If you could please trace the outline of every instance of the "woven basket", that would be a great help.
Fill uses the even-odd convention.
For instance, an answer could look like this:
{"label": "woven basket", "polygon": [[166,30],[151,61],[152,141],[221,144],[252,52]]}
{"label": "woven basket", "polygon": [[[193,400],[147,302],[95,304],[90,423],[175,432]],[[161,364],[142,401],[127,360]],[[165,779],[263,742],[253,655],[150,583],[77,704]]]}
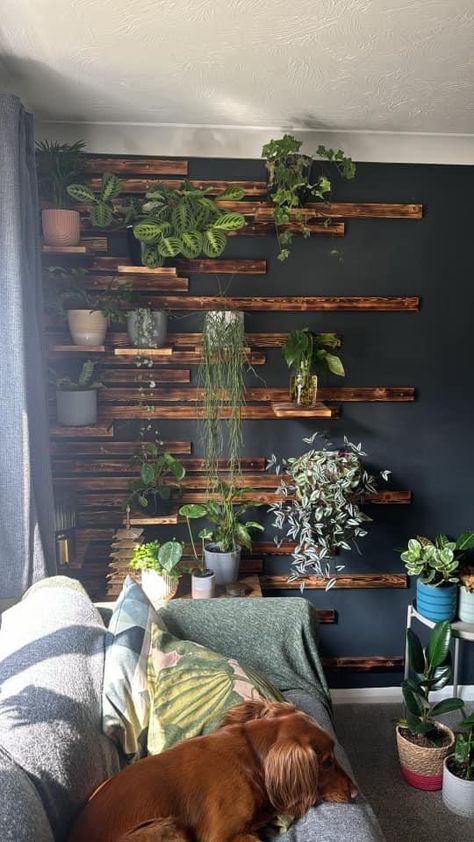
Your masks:
{"label": "woven basket", "polygon": [[426,777],[435,777],[442,776],[444,760],[451,753],[455,738],[453,731],[447,726],[439,722],[436,723],[438,729],[448,734],[450,738],[449,744],[439,748],[431,747],[421,747],[411,742],[400,734],[400,726],[397,726],[396,733],[397,745],[400,763],[403,768],[418,775]]}

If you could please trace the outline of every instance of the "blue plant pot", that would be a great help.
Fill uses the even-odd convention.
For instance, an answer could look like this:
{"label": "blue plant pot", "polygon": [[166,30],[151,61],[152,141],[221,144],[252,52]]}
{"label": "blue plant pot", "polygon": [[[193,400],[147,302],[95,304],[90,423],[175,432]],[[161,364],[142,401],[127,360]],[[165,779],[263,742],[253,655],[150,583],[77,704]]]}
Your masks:
{"label": "blue plant pot", "polygon": [[458,589],[456,584],[439,587],[423,583],[420,579],[417,579],[417,586],[416,607],[418,612],[428,619],[437,622],[444,620],[452,620],[456,617],[457,597],[457,593]]}

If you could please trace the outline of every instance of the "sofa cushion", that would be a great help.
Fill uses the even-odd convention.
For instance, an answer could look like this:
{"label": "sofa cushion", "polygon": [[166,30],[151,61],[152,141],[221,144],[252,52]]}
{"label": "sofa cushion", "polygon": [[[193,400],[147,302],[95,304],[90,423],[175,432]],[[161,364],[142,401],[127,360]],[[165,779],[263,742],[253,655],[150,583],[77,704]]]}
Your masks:
{"label": "sofa cushion", "polygon": [[80,585],[64,577],[55,577],[33,585],[21,602],[4,613],[0,633],[0,744],[17,764],[27,773],[40,796],[57,842],[66,838],[71,821],[96,787],[105,779],[120,770],[119,759],[115,747],[101,732],[101,700],[104,660],[105,628],[97,611]]}
{"label": "sofa cushion", "polygon": [[5,842],[54,842],[53,834],[41,800],[32,782],[26,773],[0,748],[0,839]]}
{"label": "sofa cushion", "polygon": [[152,624],[160,622],[154,608],[140,586],[131,578],[127,576],[109,623],[107,637],[104,674],[102,723],[104,732],[117,744],[129,763],[147,754],[147,738],[150,715],[150,699],[147,680],[147,666],[150,647]]}

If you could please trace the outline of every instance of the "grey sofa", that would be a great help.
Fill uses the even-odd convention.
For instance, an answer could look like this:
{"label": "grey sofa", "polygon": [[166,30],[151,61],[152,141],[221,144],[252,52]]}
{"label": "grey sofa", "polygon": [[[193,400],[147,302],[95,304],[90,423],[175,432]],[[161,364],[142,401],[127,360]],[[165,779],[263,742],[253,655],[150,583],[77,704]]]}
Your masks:
{"label": "grey sofa", "polygon": [[[59,577],[31,589],[23,600],[3,614],[0,639],[0,842],[64,842],[75,816],[97,786],[121,767],[117,748],[101,732],[101,697],[106,627],[100,614],[78,583]],[[332,732],[332,722],[319,662],[308,636],[315,614],[305,599],[214,601],[213,622],[204,622],[205,603],[172,602],[162,614],[174,635],[188,637],[233,657],[247,656],[247,662],[260,669],[266,662],[268,676],[284,691],[287,698],[316,718],[321,725]],[[383,836],[370,806],[361,795],[352,805],[323,804],[312,810],[281,837],[269,832],[264,839],[285,842],[382,842]],[[340,762],[350,771],[348,759],[338,744],[337,751]],[[255,640],[256,617],[259,624],[259,640]],[[308,677],[313,674],[313,691]]]}

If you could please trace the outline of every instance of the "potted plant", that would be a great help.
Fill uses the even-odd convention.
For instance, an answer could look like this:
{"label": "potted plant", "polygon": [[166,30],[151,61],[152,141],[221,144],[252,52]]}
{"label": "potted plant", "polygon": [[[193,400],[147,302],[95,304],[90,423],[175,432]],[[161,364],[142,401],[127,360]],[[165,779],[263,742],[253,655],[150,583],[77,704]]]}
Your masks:
{"label": "potted plant", "polygon": [[162,600],[170,600],[176,592],[180,575],[179,565],[183,552],[183,545],[174,539],[161,545],[157,539],[140,545],[135,548],[130,564],[132,569],[141,571],[141,582],[143,590],[154,606]]}
{"label": "potted plant", "polygon": [[461,563],[459,571],[460,592],[459,601],[459,612],[458,610],[459,619],[463,622],[474,624],[474,564],[466,561]]}
{"label": "potted plant", "polygon": [[67,187],[83,175],[85,164],[82,154],[85,145],[83,141],[78,141],[72,144],[66,143],[51,142],[45,140],[36,142],[36,160],[40,198],[46,202],[48,206],[42,209],[42,225],[44,242],[48,245],[57,247],[72,246],[77,245],[80,240],[80,214],[75,210],[71,210]]}
{"label": "potted plant", "polygon": [[416,607],[421,614],[431,620],[438,621],[445,619],[452,620],[456,616],[457,592],[459,577],[458,566],[465,552],[474,546],[474,532],[467,532],[460,535],[456,541],[450,541],[446,535],[440,533],[434,540],[421,536],[409,540],[407,549],[401,553],[401,559],[405,564],[408,574],[417,576]]}
{"label": "potted plant", "polygon": [[87,359],[82,366],[78,376],[75,380],[69,376],[57,377],[56,383],[57,419],[59,424],[66,426],[87,426],[94,425],[97,421],[97,391],[102,385],[96,374],[97,363]]}
{"label": "potted plant", "polygon": [[[312,448],[300,456],[283,459],[279,465],[275,455],[270,458],[268,468],[274,467],[280,476],[280,485],[278,489],[282,499],[268,507],[274,516],[274,526],[291,540],[296,542],[289,581],[303,578],[311,573],[327,581],[326,590],[336,584],[333,573],[334,557],[339,549],[349,550],[354,546],[358,549],[358,540],[367,535],[366,524],[373,520],[359,507],[377,492],[377,477],[366,470],[361,460],[365,455],[360,444],[354,445],[344,436],[344,448],[335,447],[322,436],[323,446],[319,449]],[[319,433],[315,433],[310,437],[302,439],[306,443],[312,445]],[[380,471],[379,476],[387,481],[390,471]],[[336,573],[343,569],[345,565],[339,564],[334,566]]]}
{"label": "potted plant", "polygon": [[396,727],[397,748],[403,776],[408,783],[416,788],[426,790],[441,790],[444,760],[451,751],[454,744],[454,733],[450,728],[435,719],[439,715],[462,708],[464,702],[458,698],[446,698],[432,706],[428,697],[432,691],[439,690],[448,684],[452,675],[451,655],[449,650],[452,632],[448,619],[436,624],[431,631],[428,644],[425,649],[412,629],[407,630],[407,650],[412,677],[402,682],[402,689],[406,710],[406,716],[399,720]]}
{"label": "potted plant", "polygon": [[203,529],[197,534],[201,541],[201,553],[199,557],[191,525],[191,520],[204,518],[206,514],[206,508],[198,504],[185,504],[179,510],[179,515],[185,518],[189,534],[194,562],[194,566],[191,572],[192,599],[214,598],[215,594],[216,577],[214,571],[206,567],[204,561],[204,541],[210,537],[210,530],[206,528]]}
{"label": "potted plant", "polygon": [[328,371],[338,376],[344,376],[345,372],[340,357],[330,352],[341,345],[340,339],[333,333],[314,333],[308,328],[300,330],[294,330],[289,333],[285,343],[282,348],[282,355],[289,368],[293,370],[293,375],[290,382],[290,399],[300,405],[310,406],[316,404],[318,380],[318,374]]}
{"label": "potted plant", "polygon": [[[302,211],[306,202],[310,200],[326,201],[331,191],[331,180],[323,173],[319,173],[312,181],[311,174],[315,155],[306,155],[299,152],[303,143],[291,135],[285,134],[281,139],[271,141],[263,146],[262,153],[268,175],[269,198],[272,204],[272,212],[279,249],[278,260],[283,261],[289,257],[293,234],[289,227],[290,223],[307,239],[311,232],[305,221],[305,217]],[[315,154],[335,164],[341,176],[346,179],[354,179],[356,170],[354,162],[340,150],[328,149],[321,144]]]}
{"label": "potted plant", "polygon": [[472,713],[457,725],[462,731],[457,733],[455,740],[454,753],[446,758],[444,762],[442,793],[444,803],[453,813],[468,818],[474,819],[474,713]]}
{"label": "potted plant", "polygon": [[137,504],[151,514],[159,516],[169,514],[173,507],[173,493],[179,492],[181,484],[186,472],[184,467],[172,454],[160,451],[159,446],[153,442],[143,443],[138,454],[134,455],[131,460],[131,465],[139,470],[139,477],[130,481],[129,486],[130,495],[128,501],[129,505]]}
{"label": "potted plant", "polygon": [[162,183],[146,194],[146,200],[142,207],[142,219],[134,227],[134,235],[143,245],[143,263],[151,268],[162,266],[165,260],[180,255],[186,258],[194,259],[202,255],[212,258],[218,258],[226,248],[228,233],[245,227],[245,217],[237,212],[228,213],[222,210],[216,202],[221,201],[236,201],[242,198],[244,192],[239,188],[231,186],[212,199],[208,196],[212,188],[205,189],[195,188],[188,182],[183,182],[180,187],[171,189]]}
{"label": "potted plant", "polygon": [[167,331],[167,313],[163,310],[153,310],[148,307],[140,307],[128,312],[127,323],[128,334],[131,342],[134,347],[143,348],[154,348],[163,347],[166,341]]}

